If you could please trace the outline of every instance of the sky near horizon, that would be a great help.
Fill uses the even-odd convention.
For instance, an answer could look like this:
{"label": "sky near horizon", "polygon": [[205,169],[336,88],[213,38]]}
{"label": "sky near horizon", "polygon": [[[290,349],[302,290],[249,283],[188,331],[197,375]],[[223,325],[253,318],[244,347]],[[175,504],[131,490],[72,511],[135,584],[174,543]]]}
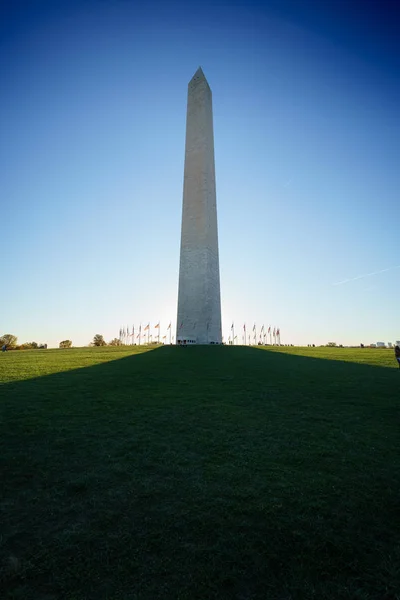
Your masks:
{"label": "sky near horizon", "polygon": [[26,2],[15,0],[0,4],[0,183],[3,235],[1,270],[3,293],[0,302],[0,333],[14,333],[20,343],[33,340],[55,346],[65,338],[84,346],[99,332],[108,341],[118,335],[120,327],[160,322],[163,336],[170,321],[176,324],[187,84],[200,64],[213,92],[214,124],[223,334],[227,341],[233,320],[240,343],[243,327],[280,326],[282,343],[304,344],[334,341],[345,345],[400,340],[400,321],[397,304],[400,293],[400,256],[398,249],[400,217],[400,72],[399,9],[394,2],[320,2],[285,0],[266,2],[132,2],[127,0],[45,1]]}

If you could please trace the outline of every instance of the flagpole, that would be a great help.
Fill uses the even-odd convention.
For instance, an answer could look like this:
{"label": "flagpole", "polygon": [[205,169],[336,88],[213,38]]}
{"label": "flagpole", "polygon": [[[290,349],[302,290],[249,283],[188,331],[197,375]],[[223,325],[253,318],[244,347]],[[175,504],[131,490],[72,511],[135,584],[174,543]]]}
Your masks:
{"label": "flagpole", "polygon": [[159,321],[158,332],[158,345],[160,342],[160,323]]}
{"label": "flagpole", "polygon": [[171,322],[170,323],[170,328],[169,326],[170,332],[169,336],[170,338],[170,346],[171,344],[171,335],[172,331]]}

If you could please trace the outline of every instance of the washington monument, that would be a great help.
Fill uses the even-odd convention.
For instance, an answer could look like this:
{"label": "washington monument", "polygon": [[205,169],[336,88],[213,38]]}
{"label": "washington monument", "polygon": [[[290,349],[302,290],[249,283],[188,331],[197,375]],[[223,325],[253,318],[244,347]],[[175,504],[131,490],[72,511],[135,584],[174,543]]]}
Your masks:
{"label": "washington monument", "polygon": [[176,339],[178,343],[216,344],[222,343],[220,286],[215,174],[212,102],[212,92],[201,68],[199,68],[188,85],[183,201],[180,257],[177,325]]}

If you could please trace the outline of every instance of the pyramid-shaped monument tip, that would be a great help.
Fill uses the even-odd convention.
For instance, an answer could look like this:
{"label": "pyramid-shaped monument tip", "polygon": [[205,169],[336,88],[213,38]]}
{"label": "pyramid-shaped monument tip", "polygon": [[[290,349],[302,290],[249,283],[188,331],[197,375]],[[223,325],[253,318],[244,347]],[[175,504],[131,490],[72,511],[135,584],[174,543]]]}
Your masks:
{"label": "pyramid-shaped monument tip", "polygon": [[203,71],[201,67],[199,67],[193,76],[191,81],[193,82],[202,81],[207,81]]}

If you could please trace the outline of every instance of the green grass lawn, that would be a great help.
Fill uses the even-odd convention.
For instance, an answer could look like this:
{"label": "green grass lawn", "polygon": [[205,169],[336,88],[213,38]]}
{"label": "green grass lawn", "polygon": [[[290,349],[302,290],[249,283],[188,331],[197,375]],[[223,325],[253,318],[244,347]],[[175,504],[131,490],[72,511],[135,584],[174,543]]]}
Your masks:
{"label": "green grass lawn", "polygon": [[153,600],[157,599],[392,600],[400,598],[400,448],[399,403],[400,375],[392,351],[367,349],[206,347],[106,348],[12,352],[0,354],[0,599],[27,600]]}

